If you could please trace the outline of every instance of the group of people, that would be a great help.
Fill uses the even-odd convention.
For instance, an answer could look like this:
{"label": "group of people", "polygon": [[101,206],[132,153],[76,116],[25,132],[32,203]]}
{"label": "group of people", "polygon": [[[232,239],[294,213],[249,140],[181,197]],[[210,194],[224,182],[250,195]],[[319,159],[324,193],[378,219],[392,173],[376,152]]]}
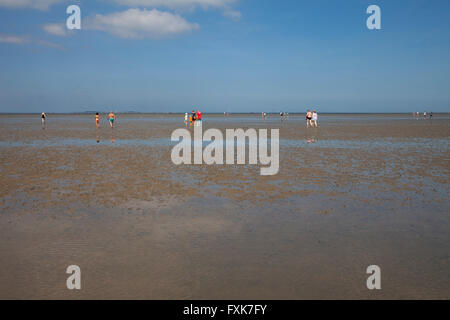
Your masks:
{"label": "group of people", "polygon": [[[418,119],[419,119],[419,112],[413,112],[413,118]],[[424,120],[427,119],[427,113],[425,110],[423,113],[423,118]],[[431,111],[429,114],[430,120],[432,119],[433,115],[433,114]]]}
{"label": "group of people", "polygon": [[[202,113],[198,110],[192,110],[191,114],[185,113],[185,124],[195,125],[195,123],[200,124],[202,120]],[[306,127],[318,127],[317,120],[318,122],[318,115],[315,109],[312,113],[308,108],[306,115]],[[114,123],[116,119],[116,115],[111,111],[108,115],[108,120],[111,128],[114,128]],[[100,125],[100,114],[96,111],[95,118],[95,122],[97,129]],[[280,112],[280,120],[288,119],[289,113]],[[44,126],[47,116],[43,111],[41,116],[42,124]],[[262,112],[263,119],[265,119],[267,115],[265,112]],[[424,112],[424,117],[426,117],[426,112]],[[430,118],[432,117],[432,113],[430,113]]]}
{"label": "group of people", "polygon": [[317,120],[318,122],[318,115],[316,110],[312,110],[314,111],[312,113],[308,108],[306,115],[306,127],[308,128],[309,126],[314,127],[318,127]]}
{"label": "group of people", "polygon": [[[202,113],[198,110],[192,110],[191,114],[185,113],[185,124],[195,125],[195,123],[200,124],[202,117]],[[305,117],[306,121],[306,127],[318,127],[318,115],[316,110],[311,111],[308,109]],[[108,115],[108,121],[112,129],[114,127],[114,123],[116,119],[116,115],[111,111]],[[100,116],[98,112],[95,115],[95,122],[97,129],[100,125]],[[289,114],[286,112],[280,112],[280,120],[288,119]],[[46,113],[42,112],[41,117],[42,125],[45,126],[46,119],[47,117]],[[419,112],[413,112],[413,118],[419,119]],[[267,118],[267,113],[263,112],[261,114],[263,119]],[[427,112],[423,112],[423,119],[427,119]],[[429,115],[430,119],[432,119],[434,113],[430,112]]]}
{"label": "group of people", "polygon": [[280,112],[280,119],[281,121],[286,120],[289,118],[289,113],[287,112]]}
{"label": "group of people", "polygon": [[[287,112],[282,112],[282,111],[278,114],[280,115],[280,119],[281,121],[286,120],[288,119],[289,115],[289,113]],[[267,113],[265,112],[261,112],[261,118],[264,120],[266,120],[267,116]]]}
{"label": "group of people", "polygon": [[[116,120],[116,116],[111,110],[110,113],[108,115],[108,121],[110,125],[111,128],[115,127],[114,126],[114,121]],[[97,129],[100,125],[100,116],[98,112],[96,112],[95,117],[95,122]]]}
{"label": "group of people", "polygon": [[[108,115],[108,120],[111,128],[115,127],[114,126],[114,121],[116,120],[116,116],[111,110],[110,113]],[[95,122],[97,129],[100,125],[100,116],[98,112],[96,112],[95,117]],[[45,112],[42,112],[41,114],[41,118],[42,126],[45,126],[45,124],[47,116]]]}
{"label": "group of people", "polygon": [[192,110],[191,114],[185,113],[185,123],[187,127],[188,123],[190,124],[188,125],[195,125],[197,122],[197,125],[200,125],[202,120],[202,113],[198,110]]}
{"label": "group of people", "polygon": [[[318,115],[316,109],[315,111],[314,109],[312,113],[308,108],[306,115],[306,124],[307,128],[311,126],[312,127],[318,127]],[[289,113],[287,112],[280,112],[280,119],[281,121],[289,119]],[[267,116],[267,113],[263,112],[261,112],[261,116],[263,120],[265,120]]]}

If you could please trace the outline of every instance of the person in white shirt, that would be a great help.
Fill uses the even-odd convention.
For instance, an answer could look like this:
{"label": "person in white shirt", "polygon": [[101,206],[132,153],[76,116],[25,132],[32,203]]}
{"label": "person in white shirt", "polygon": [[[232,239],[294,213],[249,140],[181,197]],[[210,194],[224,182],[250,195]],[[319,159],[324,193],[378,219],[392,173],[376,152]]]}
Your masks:
{"label": "person in white shirt", "polygon": [[47,116],[43,111],[41,114],[41,120],[42,126],[45,126],[45,123]]}
{"label": "person in white shirt", "polygon": [[316,111],[317,110],[313,110],[311,122],[312,127],[318,127],[317,121],[318,119],[318,115]]}

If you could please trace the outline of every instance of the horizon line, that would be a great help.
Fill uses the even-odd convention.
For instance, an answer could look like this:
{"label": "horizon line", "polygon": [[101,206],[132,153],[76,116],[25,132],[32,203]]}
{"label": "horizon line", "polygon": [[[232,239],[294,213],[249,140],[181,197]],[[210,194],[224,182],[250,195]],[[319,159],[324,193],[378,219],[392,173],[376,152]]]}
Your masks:
{"label": "horizon line", "polygon": [[[416,112],[409,112],[318,112],[321,114],[411,114]],[[175,114],[185,114],[186,112],[148,112],[128,111],[112,111],[116,113],[127,114],[162,114],[166,115]],[[109,111],[75,111],[73,112],[44,112],[47,114],[62,114],[60,115],[69,114],[95,114],[96,112],[101,113],[109,113]],[[263,111],[261,112],[201,112],[204,114],[217,114],[221,115],[225,114],[255,114],[260,115]],[[17,114],[21,115],[32,114],[40,114],[43,112],[0,112],[0,115],[12,115]],[[306,112],[286,112],[292,114],[305,114]],[[450,111],[445,112],[432,112],[435,114],[445,114],[450,113]],[[279,112],[264,112],[267,114],[274,114],[279,115]],[[423,116],[423,111],[418,113]],[[427,111],[427,115],[428,114],[433,111]]]}

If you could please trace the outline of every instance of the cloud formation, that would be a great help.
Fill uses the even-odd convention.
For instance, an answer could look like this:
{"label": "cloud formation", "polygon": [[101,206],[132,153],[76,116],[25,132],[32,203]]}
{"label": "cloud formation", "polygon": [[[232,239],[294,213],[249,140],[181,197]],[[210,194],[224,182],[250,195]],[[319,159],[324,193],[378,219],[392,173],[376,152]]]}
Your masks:
{"label": "cloud formation", "polygon": [[223,12],[224,16],[236,21],[241,18],[241,13],[238,11],[232,9],[231,6],[238,0],[112,0],[121,5],[133,7],[165,7],[171,9],[183,9],[187,8],[192,9],[196,7],[201,7],[204,9],[210,8],[214,8],[224,10]]}
{"label": "cloud formation", "polygon": [[199,25],[195,23],[190,23],[178,15],[167,12],[163,12],[156,9],[149,10],[143,9],[129,9],[125,11],[104,15],[98,14],[93,18],[88,20],[86,24],[87,28],[97,30],[104,31],[123,38],[158,38],[166,36],[174,35],[198,29]]}
{"label": "cloud formation", "polygon": [[205,8],[210,7],[226,7],[230,5],[237,0],[112,0],[117,3],[123,5],[131,6],[154,7],[162,7],[162,6],[170,8],[176,8],[191,7],[200,6]]}
{"label": "cloud formation", "polygon": [[229,18],[235,21],[236,21],[240,20],[242,16],[241,13],[241,12],[230,9],[226,9],[223,14],[224,16]]}
{"label": "cloud formation", "polygon": [[47,33],[58,36],[66,36],[67,34],[67,30],[66,26],[62,23],[51,23],[44,25],[43,28]]}
{"label": "cloud formation", "polygon": [[8,35],[0,34],[0,43],[20,44],[24,44],[25,43],[29,41],[24,37],[20,36]]}
{"label": "cloud formation", "polygon": [[10,35],[0,34],[0,43],[4,43],[18,45],[29,44],[48,47],[50,48],[54,48],[60,50],[64,50],[64,49],[61,45],[48,41],[37,39],[31,39],[27,36]]}
{"label": "cloud formation", "polygon": [[3,7],[15,9],[18,8],[28,8],[42,10],[46,10],[52,5],[59,2],[62,2],[62,0],[0,0],[0,6]]}
{"label": "cloud formation", "polygon": [[56,43],[48,41],[42,40],[36,40],[35,43],[40,46],[43,46],[56,49],[63,51],[66,49],[62,46]]}

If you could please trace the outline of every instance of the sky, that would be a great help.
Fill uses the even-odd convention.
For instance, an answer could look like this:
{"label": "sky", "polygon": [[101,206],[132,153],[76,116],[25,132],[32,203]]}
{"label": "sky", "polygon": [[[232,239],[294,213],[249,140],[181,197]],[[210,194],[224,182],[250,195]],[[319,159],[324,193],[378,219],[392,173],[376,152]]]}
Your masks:
{"label": "sky", "polygon": [[[207,112],[303,112],[309,108],[315,108],[320,112],[410,112],[417,111],[450,112],[450,1],[446,0],[327,0],[302,1],[274,0],[0,0],[0,112],[81,112],[88,111],[187,112],[195,108]],[[369,30],[366,25],[368,5],[379,5],[381,12],[381,30]],[[68,30],[66,8],[77,4],[81,10],[81,30]]]}

